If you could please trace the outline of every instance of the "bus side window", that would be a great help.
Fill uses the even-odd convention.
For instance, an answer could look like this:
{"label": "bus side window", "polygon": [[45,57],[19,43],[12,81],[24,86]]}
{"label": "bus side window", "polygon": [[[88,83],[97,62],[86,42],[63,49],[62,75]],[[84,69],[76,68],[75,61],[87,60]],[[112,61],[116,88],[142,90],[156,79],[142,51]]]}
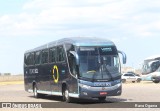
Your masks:
{"label": "bus side window", "polygon": [[41,52],[39,51],[37,52],[35,52],[35,64],[40,64],[40,57],[41,59],[40,55],[41,57]]}
{"label": "bus side window", "polygon": [[44,50],[43,49],[42,54],[41,63],[43,64],[48,63],[48,49]]}
{"label": "bus side window", "polygon": [[51,48],[49,52],[49,60],[50,58],[49,62],[51,63],[56,62],[56,48],[54,47],[55,48]]}
{"label": "bus side window", "polygon": [[29,54],[25,54],[25,61],[24,59],[25,63],[26,66],[29,65]]}
{"label": "bus side window", "polygon": [[59,46],[58,48],[57,46],[57,61],[60,62],[64,61],[65,59],[63,46]]}
{"label": "bus side window", "polygon": [[34,65],[34,53],[30,53],[28,57],[28,61],[27,59],[28,62],[28,65]]}

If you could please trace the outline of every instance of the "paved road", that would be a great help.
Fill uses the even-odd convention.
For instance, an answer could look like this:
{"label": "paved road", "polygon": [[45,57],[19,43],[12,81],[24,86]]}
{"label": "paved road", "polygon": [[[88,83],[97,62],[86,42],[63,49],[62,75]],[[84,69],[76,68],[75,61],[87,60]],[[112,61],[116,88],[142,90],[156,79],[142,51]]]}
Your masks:
{"label": "paved road", "polygon": [[[123,92],[121,96],[115,97],[109,97],[105,100],[107,101],[103,103],[98,102],[96,99],[90,100],[92,101],[86,100],[77,100],[77,99],[74,101],[79,101],[70,105],[74,105],[81,104],[82,108],[83,106],[84,105],[94,105],[92,106],[103,104],[103,105],[107,105],[111,103],[116,105],[116,102],[160,102],[160,95],[159,97],[160,91],[160,84],[149,83],[147,82],[145,83],[129,83],[123,84]],[[36,99],[34,98],[32,93],[25,92],[24,89],[24,85],[22,84],[18,85],[4,85],[0,86],[0,102],[62,102],[62,98],[60,97],[48,96],[42,97],[44,98]],[[81,111],[90,111],[91,109],[87,108],[89,109],[78,109]],[[126,111],[130,111],[130,109],[126,109]],[[112,109],[115,110],[121,110],[119,109]],[[61,109],[57,109],[55,110],[59,110]],[[93,110],[97,110],[99,109],[95,109]],[[140,109],[138,110],[142,110],[144,109]],[[155,109],[152,110],[155,111]],[[62,108],[64,107],[63,105]],[[134,110],[133,108],[132,111]],[[111,108],[110,110],[112,110]],[[71,111],[70,109],[69,111]]]}

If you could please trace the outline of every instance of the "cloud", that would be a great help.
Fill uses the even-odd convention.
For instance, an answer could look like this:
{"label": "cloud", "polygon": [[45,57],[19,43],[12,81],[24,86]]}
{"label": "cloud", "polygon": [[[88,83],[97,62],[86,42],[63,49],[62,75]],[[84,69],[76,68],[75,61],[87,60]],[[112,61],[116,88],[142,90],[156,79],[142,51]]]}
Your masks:
{"label": "cloud", "polygon": [[[73,36],[81,37],[85,36],[94,37],[100,37],[112,40],[117,45],[119,50],[124,50],[128,55],[129,60],[136,61],[136,56],[132,53],[136,50],[137,53],[145,52],[139,56],[143,59],[143,55],[150,55],[158,52],[157,51],[154,45],[158,44],[158,40],[160,35],[159,31],[160,29],[160,1],[158,0],[109,0],[46,0],[30,0],[25,2],[26,3],[21,6],[21,10],[16,13],[9,13],[0,15],[0,39],[1,45],[0,49],[3,51],[1,52],[2,58],[11,58],[7,61],[12,61],[14,57],[17,58],[17,53],[21,54],[21,59],[14,59],[16,61],[14,63],[18,63],[22,66],[23,53],[27,49],[33,48],[44,43],[64,37],[75,37]],[[2,64],[6,64],[6,70],[8,67],[6,63],[6,59],[2,60]],[[1,70],[5,70],[5,66],[1,65]],[[14,49],[18,49],[16,53]],[[18,47],[22,45],[24,47]],[[21,68],[15,68],[18,70]]]}
{"label": "cloud", "polygon": [[[152,1],[146,0],[146,2],[137,0],[128,1],[128,0],[83,0],[79,1],[71,0],[33,0],[25,3],[22,7],[22,12],[16,15],[11,14],[0,16],[0,31],[2,36],[6,34],[11,35],[44,35],[53,33],[57,34],[65,32],[67,34],[72,35],[94,35],[98,36],[98,34],[106,36],[110,36],[115,37],[115,36],[122,37],[126,36],[131,37],[146,37],[154,35],[157,33],[153,30],[159,30],[159,20],[160,16],[154,11],[159,9],[158,5],[159,1]],[[152,11],[148,11],[148,9],[152,9]]]}

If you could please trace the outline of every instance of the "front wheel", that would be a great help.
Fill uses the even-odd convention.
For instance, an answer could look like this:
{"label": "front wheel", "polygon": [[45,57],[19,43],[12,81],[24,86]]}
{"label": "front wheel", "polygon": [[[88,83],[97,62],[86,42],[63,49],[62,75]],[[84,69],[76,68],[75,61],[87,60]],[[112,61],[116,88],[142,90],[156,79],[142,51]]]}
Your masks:
{"label": "front wheel", "polygon": [[70,103],[72,100],[71,96],[70,98],[69,95],[69,91],[67,87],[63,90],[63,100],[68,103]]}

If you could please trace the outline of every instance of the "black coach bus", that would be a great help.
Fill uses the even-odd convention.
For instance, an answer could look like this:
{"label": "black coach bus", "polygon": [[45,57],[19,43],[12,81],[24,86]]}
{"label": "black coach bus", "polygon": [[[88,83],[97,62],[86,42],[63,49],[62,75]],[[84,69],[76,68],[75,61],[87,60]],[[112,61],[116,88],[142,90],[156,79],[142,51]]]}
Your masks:
{"label": "black coach bus", "polygon": [[44,94],[51,95],[63,96],[64,101],[71,102],[72,98],[97,98],[100,100],[105,100],[107,96],[116,96],[121,95],[122,90],[121,75],[121,66],[119,57],[118,53],[122,54],[123,63],[126,63],[126,56],[124,52],[118,51],[114,43],[110,41],[105,39],[93,38],[78,38],[67,38],[56,41],[25,52],[24,57],[24,76],[25,90],[28,92],[32,92],[36,98],[40,97]]}

